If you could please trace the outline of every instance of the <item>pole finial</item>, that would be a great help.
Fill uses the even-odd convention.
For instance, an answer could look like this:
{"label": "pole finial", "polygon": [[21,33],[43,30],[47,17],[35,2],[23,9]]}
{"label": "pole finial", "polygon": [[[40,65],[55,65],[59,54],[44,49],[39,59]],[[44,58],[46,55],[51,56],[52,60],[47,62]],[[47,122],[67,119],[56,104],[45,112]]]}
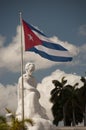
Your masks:
{"label": "pole finial", "polygon": [[22,12],[20,10],[19,14],[20,16],[20,21],[22,18]]}
{"label": "pole finial", "polygon": [[22,12],[20,10],[19,14],[22,15]]}

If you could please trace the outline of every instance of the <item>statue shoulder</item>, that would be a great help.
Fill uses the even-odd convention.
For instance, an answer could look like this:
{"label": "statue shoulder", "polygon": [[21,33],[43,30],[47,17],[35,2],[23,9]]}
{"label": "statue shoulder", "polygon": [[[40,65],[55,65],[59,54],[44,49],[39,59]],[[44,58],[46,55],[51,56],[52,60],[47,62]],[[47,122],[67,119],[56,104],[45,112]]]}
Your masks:
{"label": "statue shoulder", "polygon": [[[18,82],[20,83],[22,80],[22,76],[20,76]],[[26,74],[23,74],[23,79],[25,79],[27,77]]]}

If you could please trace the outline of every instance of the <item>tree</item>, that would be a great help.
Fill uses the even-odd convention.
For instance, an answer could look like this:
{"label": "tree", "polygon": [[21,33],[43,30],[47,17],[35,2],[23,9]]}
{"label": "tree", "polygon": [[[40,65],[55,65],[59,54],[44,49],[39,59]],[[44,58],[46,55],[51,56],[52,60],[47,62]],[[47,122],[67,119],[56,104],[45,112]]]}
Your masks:
{"label": "tree", "polygon": [[54,117],[53,123],[56,125],[58,125],[59,121],[62,121],[64,118],[64,126],[65,124],[65,114],[63,104],[63,93],[65,85],[67,81],[68,80],[64,80],[65,77],[64,76],[61,80],[61,82],[57,80],[53,80],[52,83],[53,83],[55,87],[51,92],[51,96],[50,100],[53,104],[52,108],[52,112]]}
{"label": "tree", "polygon": [[4,116],[0,116],[0,130],[9,130],[9,126],[6,121],[6,118]]}
{"label": "tree", "polygon": [[79,93],[79,89],[75,87],[79,84],[77,83],[72,86],[73,85],[66,85],[67,81],[67,79],[66,81],[64,76],[61,81],[60,83],[58,80],[54,80],[52,81],[55,87],[51,92],[51,96],[50,100],[53,104],[52,108],[52,112],[54,117],[53,123],[56,125],[58,125],[59,121],[65,120],[64,121],[64,125],[69,126],[71,126],[71,122],[72,124],[73,125],[77,124],[81,122],[82,122],[83,118],[83,114],[81,106],[81,101]]}
{"label": "tree", "polygon": [[63,100],[65,108],[65,112],[66,118],[65,116],[66,120],[66,125],[69,125],[68,122],[71,122],[74,127],[75,125],[82,122],[83,120],[83,113],[81,105],[82,107],[81,103],[82,105],[82,100],[80,99],[79,90],[80,89],[76,88],[78,84],[78,83],[74,84],[73,86],[71,85],[66,85],[64,91],[63,95],[64,97],[64,102]]}
{"label": "tree", "polygon": [[85,77],[81,77],[81,81],[83,82],[83,85],[80,89],[80,93],[83,104],[83,108],[84,118],[84,126],[86,126],[86,78]]}
{"label": "tree", "polygon": [[20,120],[19,121],[17,117],[16,119],[16,115],[12,113],[12,111],[7,108],[5,108],[8,113],[9,114],[10,114],[11,121],[10,128],[9,130],[27,130],[27,125],[26,127],[25,123],[29,123],[32,127],[34,124],[34,123],[32,119],[24,119],[24,121]]}

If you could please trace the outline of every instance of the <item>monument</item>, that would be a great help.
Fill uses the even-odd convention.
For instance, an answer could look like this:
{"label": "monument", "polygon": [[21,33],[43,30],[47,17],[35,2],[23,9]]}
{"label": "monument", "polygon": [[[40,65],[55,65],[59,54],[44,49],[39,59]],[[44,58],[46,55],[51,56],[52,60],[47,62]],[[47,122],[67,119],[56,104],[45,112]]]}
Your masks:
{"label": "monument", "polygon": [[[55,128],[52,123],[48,118],[46,114],[46,113],[45,109],[41,106],[39,102],[40,94],[38,90],[36,89],[37,85],[37,83],[35,79],[32,74],[35,69],[35,65],[32,63],[27,63],[25,67],[25,69],[26,73],[24,74],[23,75],[24,91],[24,117],[25,119],[29,119],[29,118],[33,120],[35,124],[34,125],[34,126],[27,125],[28,129],[31,130],[54,130]],[[22,87],[22,77],[20,77],[18,83],[18,89],[17,87],[18,93],[18,105],[16,113],[17,118],[20,120],[22,119],[22,99],[21,95]]]}

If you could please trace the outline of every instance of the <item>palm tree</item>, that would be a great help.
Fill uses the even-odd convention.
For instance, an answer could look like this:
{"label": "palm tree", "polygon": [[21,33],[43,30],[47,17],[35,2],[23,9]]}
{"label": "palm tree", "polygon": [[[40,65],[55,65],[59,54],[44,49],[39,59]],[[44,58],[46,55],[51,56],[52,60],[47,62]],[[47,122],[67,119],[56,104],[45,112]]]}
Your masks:
{"label": "palm tree", "polygon": [[51,96],[50,100],[53,104],[52,108],[52,112],[54,117],[54,119],[53,123],[57,125],[58,125],[59,121],[64,120],[64,125],[68,126],[72,126],[71,125],[72,122],[72,125],[79,124],[77,123],[82,122],[83,116],[82,108],[80,107],[81,105],[81,101],[79,97],[79,89],[76,89],[76,86],[79,84],[77,83],[72,86],[73,85],[66,85],[67,81],[68,80],[63,79],[66,77],[63,77],[61,81],[62,82],[60,82],[56,80],[54,80],[52,81],[55,87],[51,92]]}
{"label": "palm tree", "polygon": [[0,116],[0,130],[9,130],[9,126],[6,121],[6,118],[4,116]]}
{"label": "palm tree", "polygon": [[25,123],[30,123],[31,127],[32,125],[33,127],[34,123],[32,119],[24,119],[24,121],[20,120],[17,119],[15,114],[12,113],[11,110],[10,110],[7,108],[5,108],[8,113],[9,114],[10,114],[11,121],[10,128],[9,130],[27,130],[27,125],[26,127]]}
{"label": "palm tree", "polygon": [[82,104],[79,93],[79,89],[75,87],[79,84],[77,83],[75,84],[73,86],[71,85],[66,85],[64,91],[63,95],[64,97],[64,101],[65,111],[66,119],[71,122],[74,127],[76,124],[77,124],[82,122],[83,120],[83,113],[81,105],[82,107],[81,103]]}
{"label": "palm tree", "polygon": [[83,86],[80,88],[80,92],[83,104],[83,108],[84,116],[84,126],[86,126],[86,78],[85,77],[81,77],[81,81],[83,82]]}
{"label": "palm tree", "polygon": [[[11,130],[27,130],[27,128],[25,124],[23,127],[23,121],[18,120],[17,118],[13,117],[11,122],[10,129]],[[30,119],[26,119],[25,118],[24,123],[30,123],[33,127],[33,121]]]}
{"label": "palm tree", "polygon": [[65,85],[67,81],[68,80],[64,80],[65,77],[64,76],[61,80],[61,82],[57,80],[53,80],[52,83],[53,83],[55,87],[51,92],[51,96],[50,100],[53,104],[52,111],[54,118],[53,123],[56,125],[58,125],[59,121],[62,121],[64,118],[64,126],[65,124],[65,114],[63,104],[63,93],[65,86]]}

